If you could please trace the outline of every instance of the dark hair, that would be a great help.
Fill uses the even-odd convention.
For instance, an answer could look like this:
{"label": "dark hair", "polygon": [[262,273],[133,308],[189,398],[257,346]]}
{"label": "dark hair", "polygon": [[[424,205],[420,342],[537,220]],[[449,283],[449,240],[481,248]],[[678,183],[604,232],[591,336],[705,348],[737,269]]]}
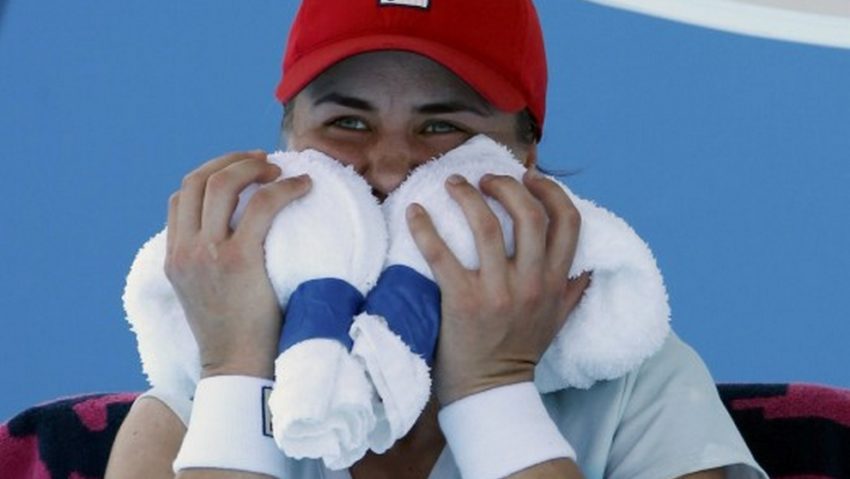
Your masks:
{"label": "dark hair", "polygon": [[283,113],[281,124],[281,129],[284,133],[290,130],[292,126],[293,118],[292,109],[287,107],[287,103],[282,103]]}
{"label": "dark hair", "polygon": [[516,115],[516,127],[517,137],[520,142],[525,145],[528,146],[539,142],[541,134],[540,128],[535,118],[528,109],[524,109]]}

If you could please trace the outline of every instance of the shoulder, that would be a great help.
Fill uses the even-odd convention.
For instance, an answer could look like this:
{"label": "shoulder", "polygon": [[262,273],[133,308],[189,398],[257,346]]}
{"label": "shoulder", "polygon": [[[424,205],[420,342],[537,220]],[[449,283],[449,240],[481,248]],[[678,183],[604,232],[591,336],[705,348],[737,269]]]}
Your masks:
{"label": "shoulder", "polygon": [[715,383],[706,365],[694,349],[681,340],[672,330],[662,348],[634,371],[623,378],[623,394],[621,406],[620,429],[629,424],[641,424],[636,430],[636,439],[640,437],[640,428],[652,428],[655,424],[669,425],[689,423],[693,427],[704,429],[710,424],[719,421],[731,423],[728,413],[722,403]]}
{"label": "shoulder", "polygon": [[671,332],[662,349],[626,378],[624,404],[609,458],[609,470],[613,477],[676,477],[698,471],[726,466],[728,477],[754,478],[764,477],[721,400],[715,383],[706,365],[695,350]]}
{"label": "shoulder", "polygon": [[638,368],[625,377],[632,394],[650,393],[654,390],[675,389],[680,387],[691,388],[705,388],[716,393],[716,386],[707,366],[697,352],[671,331],[660,350],[654,355],[649,358]]}
{"label": "shoulder", "polygon": [[617,379],[597,382],[588,389],[567,389],[543,396],[552,418],[577,450],[582,469],[588,477],[601,477],[639,479],[682,476],[699,471],[727,466],[728,477],[743,478],[763,477],[721,400],[715,383],[706,365],[695,350],[671,331],[660,350],[633,371]]}
{"label": "shoulder", "polygon": [[660,349],[632,371],[617,379],[596,382],[588,389],[569,388],[545,394],[544,398],[552,407],[567,408],[585,407],[598,412],[602,410],[620,420],[625,412],[627,406],[638,401],[658,399],[661,394],[674,393],[678,390],[704,390],[712,394],[716,394],[716,386],[707,367],[696,351],[671,331]]}

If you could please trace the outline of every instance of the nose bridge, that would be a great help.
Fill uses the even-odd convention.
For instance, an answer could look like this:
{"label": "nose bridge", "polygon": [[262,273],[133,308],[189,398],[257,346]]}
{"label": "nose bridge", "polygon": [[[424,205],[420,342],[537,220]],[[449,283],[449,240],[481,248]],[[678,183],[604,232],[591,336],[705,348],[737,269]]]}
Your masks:
{"label": "nose bridge", "polygon": [[399,129],[391,131],[385,131],[373,145],[370,152],[369,161],[366,177],[373,187],[384,193],[388,193],[395,189],[406,177],[408,172],[427,159],[419,158],[421,153],[418,149],[414,139],[406,132]]}

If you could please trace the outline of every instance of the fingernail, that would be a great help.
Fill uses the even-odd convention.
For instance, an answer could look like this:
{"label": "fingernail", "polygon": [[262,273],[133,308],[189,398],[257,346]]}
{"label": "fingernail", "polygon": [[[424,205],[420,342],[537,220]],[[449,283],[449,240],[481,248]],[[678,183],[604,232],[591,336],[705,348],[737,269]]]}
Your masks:
{"label": "fingernail", "polygon": [[419,204],[413,203],[407,207],[406,211],[406,215],[408,219],[413,219],[423,214],[425,210]]}
{"label": "fingernail", "polygon": [[307,174],[301,174],[295,178],[299,183],[304,184],[310,184],[311,182],[311,177]]}
{"label": "fingernail", "polygon": [[447,182],[453,185],[458,185],[463,183],[467,181],[466,180],[463,176],[456,174],[452,174],[452,175],[448,177]]}
{"label": "fingernail", "polygon": [[492,174],[488,173],[482,176],[480,180],[480,183],[485,183],[490,181],[494,179],[496,177]]}

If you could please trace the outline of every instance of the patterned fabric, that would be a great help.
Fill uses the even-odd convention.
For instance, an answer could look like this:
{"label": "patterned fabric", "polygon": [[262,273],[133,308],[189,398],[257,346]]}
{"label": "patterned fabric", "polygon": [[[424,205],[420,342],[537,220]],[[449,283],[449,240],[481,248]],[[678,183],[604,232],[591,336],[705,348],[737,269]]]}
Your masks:
{"label": "patterned fabric", "polygon": [[103,477],[114,438],[137,393],[122,393],[118,394],[94,394],[62,399],[35,406],[19,414],[0,427],[0,476],[4,479],[98,479]]}
{"label": "patterned fabric", "polygon": [[[756,459],[773,479],[850,479],[850,390],[806,384],[722,384],[717,387],[725,404]],[[95,394],[57,400],[33,407],[19,414],[0,427],[0,476],[4,479],[99,479],[103,477],[112,442],[137,393]]]}
{"label": "patterned fabric", "polygon": [[777,479],[807,479],[850,478],[850,390],[807,384],[723,384],[718,386],[721,397],[755,458],[771,477]]}

